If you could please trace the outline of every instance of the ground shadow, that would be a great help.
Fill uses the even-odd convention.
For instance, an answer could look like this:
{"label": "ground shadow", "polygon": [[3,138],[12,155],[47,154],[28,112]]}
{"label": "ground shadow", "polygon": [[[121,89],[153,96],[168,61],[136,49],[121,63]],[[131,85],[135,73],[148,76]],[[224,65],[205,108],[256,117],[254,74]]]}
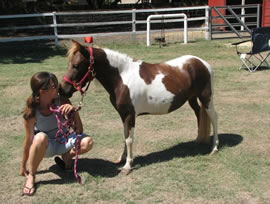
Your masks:
{"label": "ground shadow", "polygon": [[109,177],[113,177],[119,174],[120,172],[120,171],[116,165],[112,162],[107,160],[99,159],[95,159],[81,158],[83,159],[79,159],[78,164],[79,165],[77,170],[79,171],[77,172],[87,172],[93,176]]}
{"label": "ground shadow", "polygon": [[[167,47],[171,45],[179,44],[180,45],[185,43],[181,41],[173,42],[157,42],[159,41],[159,37],[157,40],[150,45],[155,46],[159,46],[160,48]],[[194,43],[197,41],[191,40],[187,42],[190,44],[190,43]]]}
{"label": "ground shadow", "polygon": [[[261,66],[257,68],[256,71],[257,73],[257,71],[261,71],[270,70],[270,67],[266,66]],[[241,68],[249,72],[251,71],[249,69],[245,67],[246,68]],[[256,68],[254,67],[252,67],[252,70]]]}
{"label": "ground shadow", "polygon": [[[181,158],[200,155],[208,155],[211,151],[211,145],[198,144],[193,141],[189,142],[184,142],[173,146],[167,149],[157,152],[153,152],[143,156],[138,156],[134,158],[133,166],[134,166],[133,170],[155,163],[159,163],[164,162],[171,160],[175,158]],[[86,172],[95,177],[101,176],[102,177],[115,177],[120,173],[119,166],[110,161],[101,159],[95,159],[82,158],[78,160],[78,165],[77,169],[78,173],[82,172]],[[37,187],[41,184],[64,184],[77,182],[74,176],[73,172],[65,172],[60,169],[55,163],[47,170],[37,172],[40,174],[48,172],[52,172],[56,174],[60,177],[59,179],[42,181],[37,182]],[[241,143],[243,139],[241,135],[226,133],[228,134],[219,134],[219,149],[226,147],[232,147],[237,145]]]}
{"label": "ground shadow", "polygon": [[2,43],[1,45],[0,54],[1,58],[0,60],[0,64],[10,64],[15,63],[13,64],[35,63],[39,63],[51,57],[53,57],[57,55],[64,56],[65,56],[67,52],[67,48],[63,46],[55,47],[54,42],[41,40],[42,41],[28,41],[12,43]]}
{"label": "ground shadow", "polygon": [[[86,172],[95,177],[101,176],[102,177],[113,177],[117,176],[120,172],[120,171],[116,165],[112,162],[105,160],[101,159],[97,159],[79,158],[78,162],[77,171],[79,175],[82,172]],[[48,173],[46,172],[52,172],[59,176],[61,178],[52,180],[46,180],[40,181],[36,183],[37,187],[41,184],[64,184],[77,182],[75,177],[73,173],[73,171],[67,172],[63,171],[55,164],[48,169],[49,170],[39,171],[38,174]]]}
{"label": "ground shadow", "polygon": [[[150,165],[154,163],[158,163],[168,161],[173,159],[174,158],[183,158],[189,156],[203,155],[210,154],[211,150],[211,145],[199,144],[194,141],[190,141],[192,142],[187,142],[181,143],[164,150],[156,152],[153,152],[149,154],[142,156],[135,157],[133,164],[134,168],[139,168],[145,166]],[[235,134],[219,134],[219,149],[222,149],[224,147],[232,147],[237,145],[241,143],[243,139],[243,137],[239,135]]]}

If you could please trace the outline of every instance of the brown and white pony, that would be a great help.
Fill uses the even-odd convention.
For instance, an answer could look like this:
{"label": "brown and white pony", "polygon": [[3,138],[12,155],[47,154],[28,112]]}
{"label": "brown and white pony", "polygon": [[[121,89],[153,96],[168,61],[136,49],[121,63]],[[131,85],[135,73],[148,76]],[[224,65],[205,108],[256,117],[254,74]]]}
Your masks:
{"label": "brown and white pony", "polygon": [[[118,161],[119,163],[126,158],[126,162],[123,168],[127,174],[131,169],[131,165],[133,160],[132,147],[134,134],[135,122],[137,116],[145,114],[167,114],[179,108],[187,101],[194,111],[197,118],[198,130],[197,142],[210,143],[210,122],[212,123],[213,129],[213,142],[211,154],[218,151],[217,116],[214,106],[213,99],[213,72],[209,64],[198,57],[187,55],[163,63],[153,64],[147,63],[140,60],[135,60],[124,54],[109,49],[86,47],[73,40],[73,44],[68,53],[69,62],[67,71],[62,80],[59,94],[69,97],[77,90],[83,92],[82,88],[88,83],[87,88],[91,80],[95,78],[99,81],[110,95],[110,101],[121,117],[124,126],[125,148]],[[197,101],[199,100],[201,105]]]}

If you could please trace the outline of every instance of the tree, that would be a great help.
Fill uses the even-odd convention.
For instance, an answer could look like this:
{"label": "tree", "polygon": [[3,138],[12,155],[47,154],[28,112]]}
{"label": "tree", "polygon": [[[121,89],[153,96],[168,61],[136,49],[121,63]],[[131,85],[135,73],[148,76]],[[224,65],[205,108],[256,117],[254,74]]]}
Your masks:
{"label": "tree", "polygon": [[104,4],[105,0],[87,0],[87,2],[90,8],[93,9],[98,9],[102,8],[103,4]]}

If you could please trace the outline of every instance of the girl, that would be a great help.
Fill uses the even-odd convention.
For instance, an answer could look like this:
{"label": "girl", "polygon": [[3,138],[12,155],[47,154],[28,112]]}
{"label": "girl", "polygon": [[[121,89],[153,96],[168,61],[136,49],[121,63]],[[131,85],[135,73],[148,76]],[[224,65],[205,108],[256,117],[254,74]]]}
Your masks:
{"label": "girl", "polygon": [[[75,155],[75,148],[76,134],[69,135],[67,143],[63,144],[58,143],[55,139],[56,133],[58,130],[56,116],[49,110],[50,106],[60,106],[59,109],[62,115],[67,115],[75,109],[69,100],[58,96],[58,82],[56,77],[54,74],[46,72],[38,72],[31,77],[31,84],[32,94],[27,98],[26,107],[23,113],[25,132],[25,136],[23,148],[22,162],[19,174],[26,177],[26,182],[24,186],[23,195],[32,196],[35,192],[35,175],[38,167],[41,161],[44,157],[51,157],[55,155],[61,155],[63,158],[55,157],[55,162],[63,169],[70,169],[72,165],[72,159]],[[93,147],[93,141],[91,137],[82,133],[83,131],[83,126],[78,112],[76,110],[74,118],[76,126],[76,133],[79,134],[80,144],[79,155],[87,152]],[[28,160],[28,169],[27,171],[26,164]],[[64,121],[63,117],[61,120]]]}

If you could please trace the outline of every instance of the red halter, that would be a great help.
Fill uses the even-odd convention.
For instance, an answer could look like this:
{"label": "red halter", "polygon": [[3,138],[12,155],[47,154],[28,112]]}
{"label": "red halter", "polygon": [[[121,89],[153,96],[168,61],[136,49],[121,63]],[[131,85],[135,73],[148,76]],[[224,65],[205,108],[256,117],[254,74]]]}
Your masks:
{"label": "red halter", "polygon": [[[64,81],[74,86],[74,88],[81,92],[81,94],[84,94],[87,90],[89,86],[91,81],[94,79],[96,74],[95,74],[93,66],[94,62],[93,51],[92,47],[88,47],[89,51],[90,59],[89,58],[90,63],[88,69],[88,70],[81,80],[77,83],[73,81],[71,81],[68,77],[64,75],[63,78]],[[85,90],[83,92],[82,87],[83,82],[88,78],[89,78],[89,82]]]}

